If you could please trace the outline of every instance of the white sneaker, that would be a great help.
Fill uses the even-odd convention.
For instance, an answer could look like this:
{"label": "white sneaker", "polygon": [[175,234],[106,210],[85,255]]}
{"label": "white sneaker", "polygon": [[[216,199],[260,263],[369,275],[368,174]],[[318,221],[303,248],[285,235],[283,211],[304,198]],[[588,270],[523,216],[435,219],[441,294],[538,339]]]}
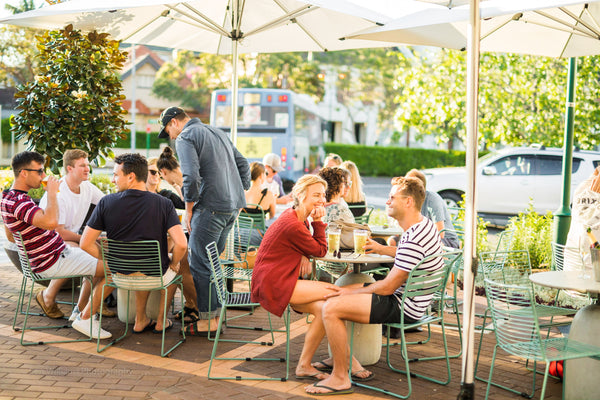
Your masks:
{"label": "white sneaker", "polygon": [[79,316],[80,312],[80,311],[77,305],[73,308],[73,310],[71,316],[69,317],[69,321],[71,322],[75,321],[75,319]]}
{"label": "white sneaker", "polygon": [[[93,339],[98,339],[99,322],[96,316],[94,315],[91,320],[91,325],[89,319],[85,320],[78,315],[73,322],[72,325],[73,328],[83,334],[89,336]],[[111,333],[100,328],[100,339],[107,339],[113,336]]]}

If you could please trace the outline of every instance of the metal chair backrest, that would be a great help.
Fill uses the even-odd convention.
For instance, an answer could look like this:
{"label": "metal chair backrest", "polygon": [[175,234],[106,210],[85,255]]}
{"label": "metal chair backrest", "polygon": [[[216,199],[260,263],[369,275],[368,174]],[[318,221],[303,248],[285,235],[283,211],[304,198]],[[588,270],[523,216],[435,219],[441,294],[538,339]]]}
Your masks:
{"label": "metal chair backrest", "polygon": [[221,262],[216,242],[213,241],[206,246],[206,250],[208,254],[211,267],[212,275],[213,279],[216,289],[217,296],[219,301],[222,305],[227,305],[228,295],[226,280],[223,274]]}
{"label": "metal chair backrest", "polygon": [[360,209],[364,207],[365,211],[362,215],[358,216],[354,216],[354,219],[356,223],[363,223],[368,224],[372,213],[374,211],[374,207],[370,206],[362,205],[350,205],[348,206],[351,211],[354,209]]}
{"label": "metal chair backrest", "polygon": [[[128,281],[142,280],[148,277],[160,277],[160,281],[156,279],[156,283],[152,284],[149,282],[138,290],[149,289],[164,286],[162,279],[162,265],[160,249],[160,243],[156,240],[133,241],[127,242],[103,238],[101,241],[101,253],[104,264],[105,271],[107,276],[116,274],[129,275],[133,273],[140,273],[144,276],[127,276]],[[114,284],[112,277],[107,283]]]}
{"label": "metal chair backrest", "polygon": [[497,343],[501,348],[510,354],[529,359],[539,360],[542,353],[542,342],[538,320],[535,307],[535,299],[531,285],[506,284],[486,277],[484,281],[487,299],[495,331]]}
{"label": "metal chair backrest", "polygon": [[40,276],[32,271],[31,263],[27,252],[21,232],[16,232],[12,234],[17,246],[19,258],[23,275],[27,278],[35,281],[44,280]]}
{"label": "metal chair backrest", "polygon": [[509,251],[511,246],[514,235],[514,234],[516,230],[517,229],[513,228],[512,229],[508,229],[501,232],[498,237],[498,240],[495,251],[498,252]]}
{"label": "metal chair backrest", "polygon": [[[456,252],[439,253],[423,258],[410,272],[404,287],[402,295],[402,303],[401,308],[404,315],[404,304],[408,298],[413,299],[419,297],[431,297],[436,293],[441,293],[442,301],[444,296],[445,288],[451,267],[458,257],[463,252],[455,251]],[[443,266],[433,271],[421,268],[421,267],[435,265],[440,258],[443,262]]]}
{"label": "metal chair backrest", "polygon": [[584,261],[578,247],[570,247],[554,242],[551,243],[552,249],[552,269],[558,271],[568,270],[581,271],[584,265]]}
{"label": "metal chair backrest", "polygon": [[251,218],[254,222],[254,228],[260,230],[264,232],[266,230],[265,215],[265,211],[260,205],[251,203],[247,203],[246,209],[255,208],[260,212],[254,213],[250,213],[242,211],[240,212],[240,216]]}
{"label": "metal chair backrest", "polygon": [[527,250],[516,250],[512,251],[484,252],[480,254],[480,267],[484,274],[484,278],[488,278],[494,281],[501,282],[507,284],[517,284],[530,285],[529,276],[531,273],[531,267],[529,253]]}
{"label": "metal chair backrest", "polygon": [[246,255],[249,247],[254,221],[252,218],[239,215],[228,235],[223,253],[221,254],[221,258],[225,263],[230,262],[246,262]]}

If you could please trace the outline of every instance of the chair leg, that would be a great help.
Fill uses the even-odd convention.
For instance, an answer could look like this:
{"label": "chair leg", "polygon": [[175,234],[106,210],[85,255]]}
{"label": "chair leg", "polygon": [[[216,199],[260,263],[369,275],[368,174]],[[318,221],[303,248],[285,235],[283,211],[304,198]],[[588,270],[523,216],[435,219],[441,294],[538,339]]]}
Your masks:
{"label": "chair leg", "polygon": [[[91,341],[91,338],[76,339],[58,340],[48,341],[26,342],[25,339],[25,331],[30,330],[45,330],[52,329],[71,328],[67,321],[60,325],[29,327],[27,326],[29,317],[33,315],[44,315],[31,312],[31,302],[34,296],[35,281],[31,281],[29,292],[29,297],[26,310],[24,313],[24,319],[22,328],[14,327],[15,331],[21,331],[20,345],[24,346],[49,344],[56,343],[67,343],[76,342]],[[22,281],[23,294],[20,296],[22,303],[24,300],[25,293],[26,291],[27,283]],[[14,326],[16,323],[17,314],[21,311],[22,313],[22,306],[17,304],[17,309],[13,323]],[[85,278],[90,280],[91,283],[91,278]],[[25,278],[26,281],[30,279]]]}
{"label": "chair leg", "polygon": [[[164,297],[163,320],[162,340],[161,345],[161,357],[165,357],[183,343],[185,342],[185,331],[186,330],[182,329],[182,338],[179,340],[170,348],[165,352],[164,348],[165,346],[165,342],[166,330],[165,332],[167,318],[168,302],[168,291],[166,286],[164,289],[160,289],[165,291]],[[181,295],[182,306],[183,308],[183,288],[181,280],[178,284],[172,283],[179,286]],[[183,322],[184,324],[184,313],[182,313],[182,327],[184,327]]]}
{"label": "chair leg", "polygon": [[[103,351],[109,347],[125,338],[127,334],[129,325],[129,307],[131,291],[126,289],[127,293],[126,305],[127,303],[126,311],[125,326],[125,330],[123,334],[119,337],[115,339],[113,339],[103,347],[101,347],[99,335],[97,341],[97,352],[99,353]],[[104,301],[100,301],[99,318],[99,326],[102,327],[102,312],[104,305]],[[104,294],[105,288],[108,284],[105,283],[102,288],[102,294],[101,298],[104,299]]]}

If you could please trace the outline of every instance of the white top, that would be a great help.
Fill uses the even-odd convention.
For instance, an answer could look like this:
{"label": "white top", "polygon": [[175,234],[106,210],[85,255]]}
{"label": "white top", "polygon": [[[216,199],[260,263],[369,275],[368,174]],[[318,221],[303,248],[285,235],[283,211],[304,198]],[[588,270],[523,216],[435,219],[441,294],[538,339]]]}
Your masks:
{"label": "white top", "polygon": [[[64,225],[67,230],[77,233],[81,227],[91,204],[97,204],[100,199],[104,196],[104,193],[94,185],[88,181],[83,181],[80,185],[80,193],[78,194],[72,192],[66,183],[65,178],[61,178],[60,181],[59,191],[57,197],[59,208],[59,216],[58,225]],[[39,206],[45,209],[47,204],[47,196],[46,192],[40,201]]]}
{"label": "white top", "polygon": [[600,283],[592,279],[587,279],[577,278],[577,275],[570,271],[547,271],[545,272],[534,273],[529,276],[529,278],[532,282],[539,285],[553,288],[562,289],[574,290],[582,292],[596,293],[600,293]]}

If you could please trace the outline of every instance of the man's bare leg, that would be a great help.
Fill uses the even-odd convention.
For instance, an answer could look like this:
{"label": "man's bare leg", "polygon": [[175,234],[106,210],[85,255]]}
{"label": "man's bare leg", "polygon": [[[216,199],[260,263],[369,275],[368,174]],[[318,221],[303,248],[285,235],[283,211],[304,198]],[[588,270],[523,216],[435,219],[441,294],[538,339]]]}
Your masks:
{"label": "man's bare leg", "polygon": [[323,307],[322,317],[333,358],[333,369],[330,376],[319,382],[319,386],[311,385],[305,388],[307,393],[321,393],[331,391],[323,387],[324,386],[338,390],[348,389],[351,385],[348,374],[349,364],[349,350],[345,322],[347,320],[362,323],[368,323],[371,309],[371,294],[356,294],[352,295],[346,295],[332,298],[326,301]]}
{"label": "man's bare leg", "polygon": [[171,304],[177,287],[176,285],[171,285],[165,290],[161,290],[161,295],[157,321],[155,329],[158,330],[162,330],[163,326],[166,322],[163,317],[164,315],[164,311],[165,307],[164,303],[165,299],[165,291],[167,298],[167,308]]}

